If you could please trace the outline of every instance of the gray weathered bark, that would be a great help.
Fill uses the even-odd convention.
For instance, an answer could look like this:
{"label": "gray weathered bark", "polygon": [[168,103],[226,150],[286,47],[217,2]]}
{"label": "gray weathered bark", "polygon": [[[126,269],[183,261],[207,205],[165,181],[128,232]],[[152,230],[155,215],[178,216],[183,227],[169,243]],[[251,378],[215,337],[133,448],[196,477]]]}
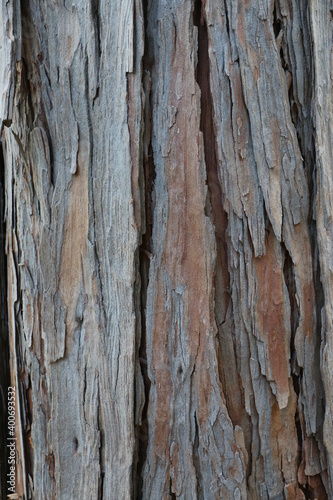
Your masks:
{"label": "gray weathered bark", "polygon": [[[332,6],[329,0],[121,0],[26,0],[2,0],[0,23],[0,119],[2,135],[4,192],[1,201],[5,215],[6,244],[0,239],[0,304],[7,304],[8,322],[3,305],[0,319],[1,445],[4,449],[6,391],[10,381],[17,389],[17,492],[20,498],[52,499],[139,498],[228,499],[333,498],[333,267],[332,68]],[[0,455],[2,494],[5,490],[6,453]],[[10,350],[10,371],[6,364]]]}

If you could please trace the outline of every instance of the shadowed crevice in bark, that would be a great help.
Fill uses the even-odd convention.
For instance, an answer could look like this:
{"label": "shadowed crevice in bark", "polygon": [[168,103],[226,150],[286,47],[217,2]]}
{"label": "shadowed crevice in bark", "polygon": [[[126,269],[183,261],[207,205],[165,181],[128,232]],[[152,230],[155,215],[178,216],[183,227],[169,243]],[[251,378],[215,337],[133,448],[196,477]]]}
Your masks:
{"label": "shadowed crevice in bark", "polygon": [[[198,60],[196,76],[201,92],[201,112],[200,129],[203,135],[204,152],[206,167],[209,202],[209,211],[208,215],[211,217],[215,230],[217,249],[217,258],[215,274],[215,289],[221,292],[222,296],[218,297],[218,301],[222,301],[224,310],[226,313],[230,301],[229,288],[228,255],[226,236],[226,232],[228,224],[227,215],[223,208],[223,200],[221,187],[218,174],[218,162],[216,154],[216,137],[214,128],[213,107],[210,85],[209,74],[210,70],[209,65],[208,40],[207,28],[203,10],[201,0],[197,0],[195,4],[194,17],[194,24],[198,29]],[[216,282],[220,280],[221,282],[220,287]]]}
{"label": "shadowed crevice in bark", "polygon": [[280,17],[277,13],[277,8],[276,4],[274,4],[273,15],[273,26],[275,38],[277,39],[281,31],[281,21]]}
{"label": "shadowed crevice in bark", "polygon": [[196,412],[194,415],[195,425],[195,437],[193,449],[193,463],[195,468],[196,474],[197,486],[197,490],[198,498],[202,498],[202,491],[201,484],[203,483],[200,465],[199,452],[199,429]]}
{"label": "shadowed crevice in bark", "polygon": [[7,435],[7,393],[10,382],[9,347],[9,338],[7,309],[7,266],[5,224],[5,201],[4,178],[4,172],[5,166],[3,154],[3,147],[0,141],[0,497],[6,498],[6,476],[8,471],[6,439]]}
{"label": "shadowed crevice in bark", "polygon": [[198,29],[198,47],[197,82],[201,91],[201,112],[200,129],[203,135],[205,161],[206,165],[208,192],[210,200],[210,216],[214,225],[217,247],[217,260],[215,282],[218,278],[218,272],[222,273],[223,290],[222,288],[224,306],[226,311],[230,299],[228,291],[229,287],[228,258],[227,250],[226,233],[228,224],[227,215],[223,209],[222,192],[218,174],[218,163],[216,153],[216,136],[214,128],[213,105],[210,87],[210,81],[209,76],[210,72],[208,46],[208,36],[206,22],[201,0],[197,0],[195,4],[194,17],[194,24]]}
{"label": "shadowed crevice in bark", "polygon": [[[92,10],[95,22],[96,30],[96,39],[98,51],[97,58],[98,56],[98,62],[97,67],[99,72],[99,68],[100,60],[102,52],[101,33],[101,28],[100,7],[100,0],[92,0]],[[94,101],[96,100],[95,99],[99,97],[99,84],[97,85],[95,97],[94,95],[93,100]]]}
{"label": "shadowed crevice in bark", "polygon": [[[285,256],[284,267],[284,275],[289,295],[291,311],[291,337],[290,352],[291,372],[294,388],[298,401],[295,417],[299,448],[298,465],[300,471],[304,465],[304,450],[312,438],[319,450],[324,450],[322,437],[325,406],[325,397],[322,379],[320,371],[321,361],[320,357],[322,324],[321,317],[324,306],[324,295],[320,275],[315,208],[316,200],[316,153],[314,145],[312,117],[314,83],[313,66],[313,49],[310,37],[311,30],[307,8],[303,11],[301,7],[296,4],[290,5],[288,15],[286,10],[282,15],[282,3],[277,0],[274,7],[273,18],[273,26],[280,55],[282,68],[285,72],[291,120],[294,126],[298,144],[302,159],[308,185],[309,199],[309,209],[307,222],[312,256],[315,310],[314,315],[314,358],[316,394],[316,411],[317,427],[315,436],[307,436],[301,400],[305,397],[304,390],[303,369],[297,365],[295,339],[300,313],[297,303],[297,298],[294,266],[292,259],[284,245],[283,250]],[[299,487],[303,492],[306,498],[328,498],[324,486],[327,480],[324,463],[322,473],[312,476],[308,476],[306,484],[299,482]],[[297,57],[300,58],[300,50],[305,61],[297,69]]]}
{"label": "shadowed crevice in bark", "polygon": [[[284,251],[284,264],[283,269],[285,284],[287,286],[290,304],[290,320],[291,324],[290,347],[290,353],[291,373],[294,390],[298,399],[300,394],[300,380],[302,376],[302,368],[298,367],[295,345],[295,336],[299,321],[299,310],[296,299],[296,287],[293,263],[291,258],[283,243],[281,244]],[[298,450],[297,469],[299,468],[302,460],[302,449],[303,443],[301,422],[300,421],[299,408],[297,404],[296,408],[295,419],[295,425],[297,433],[298,443]]]}
{"label": "shadowed crevice in bark", "polygon": [[295,345],[295,337],[300,315],[296,297],[296,287],[293,262],[283,243],[281,244],[284,251],[284,265],[283,269],[285,282],[288,290],[290,305],[291,338],[290,343],[290,352],[291,372],[295,391],[298,396],[299,394],[299,381],[298,379],[301,375],[301,369],[297,363]]}
{"label": "shadowed crevice in bark", "polygon": [[[305,440],[313,438],[322,445],[322,431],[324,408],[318,408],[318,412],[321,412],[320,420],[322,423],[315,436],[306,436],[306,431],[305,420],[302,407],[302,398],[305,396],[302,394],[303,374],[303,368],[298,365],[297,360],[297,352],[295,344],[296,333],[299,325],[300,313],[298,303],[294,266],[292,259],[283,243],[281,243],[284,256],[284,263],[283,270],[285,283],[287,287],[290,304],[290,319],[291,325],[290,348],[290,354],[291,374],[294,390],[298,400],[295,415],[295,427],[297,432],[298,444],[297,471],[301,471],[305,458],[304,454]],[[320,474],[315,476],[307,477],[307,483],[302,483],[298,479],[298,487],[304,494],[306,499],[327,498],[325,488]],[[321,321],[317,314],[316,318],[317,322],[315,330],[315,335],[320,337],[320,327]],[[317,380],[317,388],[319,383],[320,394],[316,396],[323,401],[324,395],[321,380]],[[315,353],[318,360],[318,368],[320,365],[320,342],[316,347]],[[316,308],[318,300],[318,288],[316,293]]]}
{"label": "shadowed crevice in bark", "polygon": [[172,492],[172,480],[170,476],[170,483],[169,498],[172,500],[176,500],[176,498],[177,498],[175,493]]}
{"label": "shadowed crevice in bark", "polygon": [[[234,426],[238,425],[243,428],[244,435],[248,437],[251,433],[249,429],[250,422],[244,408],[243,396],[240,389],[241,385],[237,371],[233,329],[234,328],[229,278],[227,238],[226,233],[228,226],[228,218],[223,206],[223,195],[218,173],[219,169],[217,154],[217,143],[214,119],[213,101],[211,93],[210,82],[209,43],[204,7],[201,0],[196,0],[194,14],[194,24],[198,29],[198,60],[196,76],[201,92],[201,114],[200,129],[203,135],[204,151],[207,175],[208,195],[208,207],[207,214],[211,219],[215,230],[216,246],[217,253],[214,282],[215,294],[215,317],[219,333],[217,345],[217,352],[219,375],[228,412]],[[246,438],[246,447],[250,453],[250,441]]]}
{"label": "shadowed crevice in bark", "polygon": [[[196,77],[201,93],[201,112],[200,129],[203,135],[204,152],[207,177],[208,195],[207,214],[211,219],[215,230],[216,246],[216,261],[214,281],[215,297],[215,316],[218,332],[216,347],[218,364],[219,376],[228,413],[234,427],[238,426],[242,428],[245,436],[245,444],[249,456],[251,457],[251,423],[246,411],[237,366],[232,305],[230,294],[230,280],[228,266],[228,254],[227,239],[228,217],[223,206],[223,194],[219,177],[219,167],[217,155],[217,141],[214,120],[213,98],[211,94],[210,75],[209,42],[204,6],[201,0],[196,0],[194,14],[194,24],[198,29],[198,59]],[[251,460],[248,460],[247,477],[250,473]],[[229,20],[227,20],[228,34],[229,32]],[[196,473],[200,477],[201,471]]]}
{"label": "shadowed crevice in bark", "polygon": [[[145,198],[147,224],[145,233],[142,238],[142,243],[140,247],[140,265],[141,287],[141,341],[139,351],[139,359],[144,383],[145,395],[145,401],[141,418],[142,422],[138,432],[138,453],[137,476],[137,486],[136,490],[139,498],[141,498],[142,486],[142,472],[144,464],[146,460],[148,441],[148,421],[147,414],[149,401],[150,381],[148,374],[147,364],[146,341],[146,320],[147,292],[149,280],[149,273],[151,253],[151,225],[153,223],[148,221],[152,220],[151,205],[151,186],[153,182],[153,162],[149,158],[145,158]],[[152,158],[152,151],[150,145],[149,152]]]}
{"label": "shadowed crevice in bark", "polygon": [[99,453],[100,471],[100,475],[98,489],[98,500],[103,500],[104,482],[105,473],[104,468],[105,467],[104,462],[104,457],[105,453],[104,449],[105,445],[104,440],[104,432],[101,420],[100,409],[100,402],[99,400],[98,417],[98,427],[100,431],[100,444]]}
{"label": "shadowed crevice in bark", "polygon": [[136,498],[142,498],[143,484],[142,474],[147,455],[148,439],[149,435],[148,424],[148,411],[150,387],[151,383],[148,374],[146,343],[146,321],[147,293],[149,281],[150,260],[152,256],[151,251],[152,230],[153,226],[154,198],[153,200],[154,181],[156,176],[151,139],[151,116],[150,93],[150,76],[151,64],[148,57],[147,18],[148,1],[144,0],[143,4],[145,31],[145,50],[143,58],[143,87],[145,94],[144,123],[143,148],[143,172],[144,196],[145,232],[142,236],[142,241],[139,252],[141,287],[140,299],[141,305],[141,340],[139,350],[139,360],[144,384],[145,400],[141,417],[141,425],[138,430],[138,458],[136,480]]}

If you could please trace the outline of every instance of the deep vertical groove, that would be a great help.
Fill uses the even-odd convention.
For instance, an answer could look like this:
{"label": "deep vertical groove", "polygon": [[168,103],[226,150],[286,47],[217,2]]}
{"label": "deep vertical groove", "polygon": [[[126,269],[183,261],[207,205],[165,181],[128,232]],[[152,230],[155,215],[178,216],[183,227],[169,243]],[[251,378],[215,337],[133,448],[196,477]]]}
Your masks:
{"label": "deep vertical groove", "polygon": [[170,476],[170,482],[169,497],[172,500],[176,500],[176,496],[172,491],[172,480]]}
{"label": "deep vertical groove", "polygon": [[[96,33],[95,31],[97,49],[98,53],[96,54],[97,60],[97,74],[99,74],[100,61],[102,52],[101,31],[102,30],[100,12],[100,0],[93,0],[92,3],[92,13],[94,20],[96,29]],[[99,88],[100,82],[98,81],[97,83],[95,95],[93,98],[93,105],[95,101],[99,96]]]}
{"label": "deep vertical groove", "polygon": [[194,412],[195,430],[195,437],[193,449],[193,462],[195,469],[196,473],[197,487],[198,498],[202,498],[202,487],[201,489],[202,480],[200,467],[199,448],[199,429],[196,412],[195,414]]}
{"label": "deep vertical groove", "polygon": [[[217,153],[217,143],[214,119],[213,99],[211,91],[209,53],[209,40],[203,0],[196,0],[194,11],[194,24],[198,29],[198,59],[196,79],[201,91],[201,107],[200,130],[203,134],[204,154],[206,167],[208,191],[210,206],[210,216],[215,230],[216,246],[216,263],[214,280],[215,300],[215,316],[219,333],[219,341],[217,345],[217,350],[219,377],[222,387],[229,416],[234,426],[242,427],[246,436],[249,434],[245,430],[249,425],[249,419],[245,411],[240,413],[235,402],[235,387],[231,393],[226,375],[229,361],[225,349],[221,340],[224,335],[232,335],[232,331],[223,327],[232,309],[229,292],[230,288],[230,282],[228,264],[228,253],[226,232],[228,225],[228,218],[223,206],[223,194],[218,172],[219,168]],[[229,34],[228,16],[226,16],[227,30]],[[250,444],[246,438],[248,450],[250,452]],[[232,107],[232,93],[230,87],[230,98]],[[239,394],[239,400],[243,395]]]}
{"label": "deep vertical groove", "polygon": [[104,435],[103,437],[104,432],[102,428],[102,425],[100,411],[100,406],[101,402],[99,399],[98,415],[97,424],[98,422],[98,427],[100,434],[99,460],[100,466],[100,474],[98,490],[98,500],[103,500],[104,488],[104,478],[105,474],[104,469],[104,457],[103,459],[104,451]]}
{"label": "deep vertical groove", "polygon": [[[298,366],[297,361],[295,343],[295,337],[299,321],[300,314],[296,298],[296,287],[295,278],[292,259],[284,245],[282,243],[282,248],[284,252],[284,263],[283,270],[285,283],[287,287],[290,305],[290,321],[291,325],[290,346],[290,352],[291,374],[294,390],[298,400],[299,399],[300,391],[300,384],[303,369]],[[295,424],[298,441],[298,447],[297,468],[300,467],[302,459],[302,442],[303,440],[301,423],[298,404],[297,403],[295,417]]]}
{"label": "deep vertical groove", "polygon": [[[301,386],[303,373],[303,369],[298,366],[296,358],[295,336],[298,326],[300,314],[296,297],[296,286],[294,268],[292,260],[284,245],[283,246],[285,257],[283,270],[285,282],[288,290],[291,312],[290,311],[291,331],[290,351],[291,373],[294,390],[297,396],[298,402],[295,415],[295,424],[298,440],[298,452],[297,467],[300,468],[302,460],[304,433],[306,432],[299,400],[301,393]],[[298,483],[298,487],[305,493],[305,498],[310,499],[317,498],[316,492],[307,481],[306,485]],[[318,484],[317,488],[323,493],[325,489],[321,478],[319,475],[317,479]],[[320,334],[321,320],[316,316],[317,323],[316,326],[316,335]],[[320,345],[316,346],[316,355],[318,355],[318,368],[320,365]],[[315,286],[316,292],[316,307],[318,307],[317,303],[320,292],[320,287]],[[322,429],[318,429],[316,439],[318,439],[318,430],[319,432],[319,439],[322,439]],[[315,285],[318,285],[316,281],[316,273],[314,272]],[[320,395],[323,397],[323,390]],[[320,496],[324,500],[325,496]],[[318,411],[322,410],[318,407]]]}
{"label": "deep vertical groove", "polygon": [[[148,412],[150,385],[151,385],[148,373],[146,345],[146,321],[147,293],[149,281],[149,276],[151,252],[151,245],[154,207],[153,198],[154,180],[156,176],[151,139],[151,117],[150,94],[150,85],[145,85],[143,80],[143,85],[145,93],[145,98],[144,123],[145,131],[143,139],[144,145],[143,163],[144,187],[145,232],[142,236],[142,241],[139,252],[140,266],[141,290],[140,294],[141,308],[141,338],[139,350],[139,358],[144,385],[145,399],[141,417],[141,425],[138,430],[138,454],[137,473],[136,496],[138,499],[142,498],[143,486],[143,481],[142,474],[147,455],[148,439]],[[143,0],[144,23],[145,35],[145,46],[143,58],[143,79],[149,80],[151,65],[147,54],[148,42],[147,32],[148,16],[148,0]]]}
{"label": "deep vertical groove", "polygon": [[209,75],[210,71],[209,64],[208,41],[208,36],[206,23],[202,7],[201,0],[196,0],[194,14],[194,25],[198,27],[198,51],[197,82],[201,91],[201,110],[200,129],[203,135],[204,141],[204,149],[207,177],[207,182],[210,199],[211,211],[210,215],[215,229],[217,248],[217,265],[221,269],[224,282],[223,285],[223,300],[226,310],[229,302],[229,276],[227,254],[226,231],[228,223],[226,214],[223,208],[222,196],[222,192],[218,174],[218,163],[216,153],[216,138],[214,129],[213,112],[213,106],[210,85],[210,80]]}
{"label": "deep vertical groove", "polygon": [[[202,0],[196,0],[193,17],[195,25],[198,29],[198,49],[197,80],[201,93],[201,110],[200,129],[203,135],[205,164],[206,168],[208,192],[210,200],[210,216],[215,230],[216,246],[217,252],[214,282],[215,294],[215,314],[219,329],[225,321],[228,308],[230,304],[229,285],[228,253],[226,232],[228,224],[227,215],[223,207],[223,195],[218,172],[217,143],[214,122],[213,102],[210,85],[209,46],[207,27]],[[233,402],[234,394],[229,394],[228,388],[225,378],[225,373],[228,369],[222,347],[219,342],[218,354],[219,375],[223,390],[229,415],[234,425],[240,425],[244,421],[243,416],[235,414]]]}
{"label": "deep vertical groove", "polygon": [[7,452],[6,442],[7,432],[7,391],[10,384],[9,345],[8,315],[7,308],[7,260],[5,244],[6,244],[5,221],[5,200],[4,177],[5,166],[2,142],[0,142],[0,357],[1,355],[0,364],[0,492],[2,499],[6,497]]}
{"label": "deep vertical groove", "polygon": [[[309,232],[313,264],[313,278],[315,293],[315,305],[316,315],[315,319],[316,323],[315,328],[315,364],[318,368],[318,383],[320,390],[320,404],[317,405],[317,418],[320,423],[317,429],[316,440],[321,442],[323,447],[323,430],[325,414],[325,393],[323,379],[321,369],[321,346],[325,339],[321,337],[323,331],[322,324],[322,313],[325,309],[325,298],[321,274],[321,269],[319,255],[317,226],[315,209],[316,205],[317,189],[316,183],[317,163],[315,142],[314,137],[307,151],[305,145],[304,148],[299,140],[300,149],[305,162],[308,177],[310,201],[309,222]],[[323,470],[319,476],[320,480],[320,486],[322,490],[327,496],[322,498],[328,498],[328,491],[326,486],[328,481],[327,475],[327,471]],[[312,94],[309,99],[313,107]],[[312,114],[309,113],[309,121]],[[313,71],[313,67],[311,67],[311,74]],[[315,81],[313,76],[311,81]],[[313,48],[311,44],[311,53]],[[316,401],[319,402],[319,396]]]}
{"label": "deep vertical groove", "polygon": [[[286,75],[290,113],[290,117],[294,127],[299,149],[303,159],[309,194],[309,211],[307,220],[313,267],[313,281],[315,293],[314,364],[317,370],[315,383],[317,391],[316,419],[318,423],[316,433],[313,438],[319,443],[323,443],[323,426],[325,407],[325,397],[320,368],[321,364],[320,355],[322,325],[321,324],[321,312],[324,307],[324,295],[321,280],[317,236],[315,206],[316,200],[316,151],[314,145],[312,119],[314,70],[313,65],[313,47],[306,36],[309,32],[308,18],[303,17],[304,26],[299,32],[305,56],[309,55],[304,68],[304,75],[299,75],[298,78],[305,78],[306,83],[303,96],[299,97],[295,68],[293,64],[296,58],[295,49],[290,40],[288,33],[294,20],[280,15],[279,2],[275,2],[273,17],[273,28],[277,37],[277,26],[281,31],[279,43],[281,61],[281,65]],[[303,449],[306,431],[302,421],[303,417],[300,404],[303,370],[297,366],[294,340],[298,324],[299,314],[296,297],[296,287],[293,261],[284,246],[282,247],[285,255],[284,275],[289,295],[291,310],[291,343],[290,347],[291,373],[294,388],[298,401],[295,417],[295,422],[298,438],[299,454],[297,467],[301,465]],[[304,485],[298,485],[308,499],[315,498],[319,493],[320,498],[326,498],[323,476],[327,473],[323,470],[320,475],[308,478],[308,482]],[[316,478],[317,484],[316,490],[311,486]]]}

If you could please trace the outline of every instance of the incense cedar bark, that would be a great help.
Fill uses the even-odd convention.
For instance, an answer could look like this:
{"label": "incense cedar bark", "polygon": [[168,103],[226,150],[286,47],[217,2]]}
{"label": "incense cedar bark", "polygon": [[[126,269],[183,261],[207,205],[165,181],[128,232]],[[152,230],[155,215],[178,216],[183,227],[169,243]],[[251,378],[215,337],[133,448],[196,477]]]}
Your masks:
{"label": "incense cedar bark", "polygon": [[16,387],[16,489],[20,499],[282,499],[324,499],[333,497],[333,99],[333,4],[328,0],[25,0],[0,0],[0,126],[1,130],[0,223],[0,468],[1,494],[6,496],[6,402],[8,385]]}

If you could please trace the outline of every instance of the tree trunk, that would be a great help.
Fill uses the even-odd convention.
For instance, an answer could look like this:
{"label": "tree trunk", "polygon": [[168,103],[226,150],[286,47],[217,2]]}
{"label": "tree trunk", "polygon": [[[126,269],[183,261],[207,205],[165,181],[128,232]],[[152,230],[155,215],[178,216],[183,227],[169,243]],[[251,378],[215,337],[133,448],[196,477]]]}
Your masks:
{"label": "tree trunk", "polygon": [[16,388],[16,493],[23,499],[284,499],[333,498],[333,218],[332,41],[333,6],[329,0],[86,0],[2,0],[0,15],[0,111],[3,157],[0,161],[0,205],[5,221],[0,240],[0,280],[1,489],[6,497],[8,465],[6,400],[9,386]]}

